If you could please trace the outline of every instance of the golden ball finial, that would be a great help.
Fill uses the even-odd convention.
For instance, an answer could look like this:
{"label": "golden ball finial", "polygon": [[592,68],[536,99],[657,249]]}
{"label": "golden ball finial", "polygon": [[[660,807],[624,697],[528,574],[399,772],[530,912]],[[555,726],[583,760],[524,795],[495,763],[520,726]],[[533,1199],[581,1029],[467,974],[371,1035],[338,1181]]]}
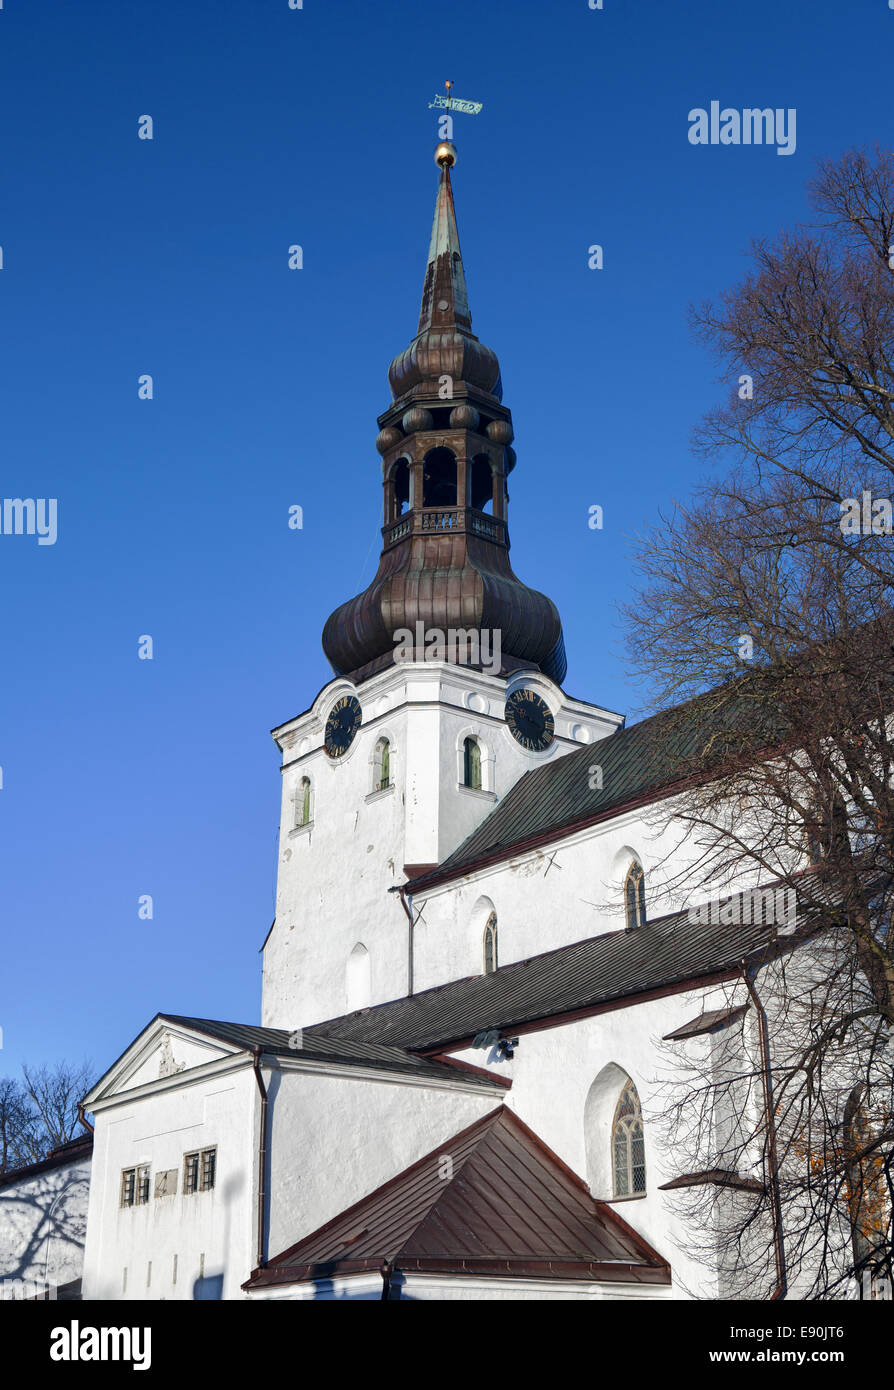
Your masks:
{"label": "golden ball finial", "polygon": [[439,167],[451,168],[457,162],[457,153],[455,145],[449,141],[442,141],[437,147],[435,151],[434,158]]}

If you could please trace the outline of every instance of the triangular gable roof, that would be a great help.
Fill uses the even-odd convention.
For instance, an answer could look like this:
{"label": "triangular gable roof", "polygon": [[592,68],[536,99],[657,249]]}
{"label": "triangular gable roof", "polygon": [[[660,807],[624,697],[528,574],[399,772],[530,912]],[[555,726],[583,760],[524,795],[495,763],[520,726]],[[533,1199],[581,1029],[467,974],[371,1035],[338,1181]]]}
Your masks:
{"label": "triangular gable roof", "polygon": [[388,1073],[396,1073],[437,1083],[450,1083],[490,1090],[509,1084],[502,1079],[454,1059],[433,1060],[415,1055],[396,1045],[381,1044],[376,1040],[332,1038],[300,1030],[280,1029],[160,1013],[151,1021],[93,1087],[84,1102],[87,1106],[161,1079],[157,1064],[165,1034],[173,1041],[173,1075],[189,1071],[197,1066],[258,1050],[265,1054],[343,1066],[363,1067]]}
{"label": "triangular gable roof", "polygon": [[502,1106],[441,1145],[405,1171],[253,1273],[244,1286],[248,1290],[299,1282],[310,1282],[386,1268],[389,1275],[413,1273],[487,1275],[629,1283],[670,1284],[670,1266],[608,1206],[593,1199],[584,1183],[512,1112]]}

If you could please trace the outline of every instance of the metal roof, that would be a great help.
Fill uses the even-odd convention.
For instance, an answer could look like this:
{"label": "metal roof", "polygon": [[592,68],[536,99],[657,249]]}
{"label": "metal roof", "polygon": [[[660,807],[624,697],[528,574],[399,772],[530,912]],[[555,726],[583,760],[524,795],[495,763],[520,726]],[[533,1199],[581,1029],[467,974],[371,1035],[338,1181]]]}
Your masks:
{"label": "metal roof", "polygon": [[[349,1039],[312,1033],[307,1030],[286,1030],[160,1013],[159,1018],[218,1039],[242,1049],[260,1048],[265,1053],[295,1058],[299,1057],[342,1065],[366,1066],[378,1070],[398,1072],[426,1079],[462,1082],[487,1089],[501,1083],[500,1079],[448,1059],[436,1061],[415,1055],[398,1046],[360,1039]],[[289,1040],[301,1033],[301,1046],[292,1046]]]}
{"label": "metal roof", "polygon": [[387,1268],[387,1273],[445,1273],[670,1284],[670,1266],[609,1207],[594,1200],[583,1182],[512,1112],[502,1106],[441,1145],[405,1171],[257,1270],[244,1287],[251,1289],[298,1282],[327,1280],[337,1276]]}
{"label": "metal roof", "polygon": [[593,1008],[675,985],[684,988],[703,978],[734,970],[741,958],[770,943],[773,932],[764,926],[716,926],[690,922],[685,910],[646,923],[630,931],[623,930],[566,945],[546,953],[506,965],[489,974],[467,977],[423,992],[317,1024],[305,1030],[305,1036],[374,1041],[385,1046],[415,1049],[441,1048],[463,1042],[488,1029],[512,1030],[522,1025]]}
{"label": "metal roof", "polygon": [[433,883],[450,880],[478,865],[499,860],[539,842],[581,828],[682,784],[687,777],[701,774],[733,744],[739,744],[743,727],[755,738],[761,728],[760,714],[738,702],[717,690],[617,730],[602,738],[524,774],[482,823],[439,866],[404,885],[415,894]]}

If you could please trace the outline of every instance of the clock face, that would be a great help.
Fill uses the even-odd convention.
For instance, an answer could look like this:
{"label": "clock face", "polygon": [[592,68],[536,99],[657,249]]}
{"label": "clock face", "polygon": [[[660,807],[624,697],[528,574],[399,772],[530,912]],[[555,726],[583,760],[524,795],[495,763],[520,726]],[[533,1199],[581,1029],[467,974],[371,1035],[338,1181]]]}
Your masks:
{"label": "clock face", "polygon": [[521,745],[531,751],[544,751],[554,739],[554,720],[549,708],[543,699],[533,691],[519,688],[508,697],[505,708],[505,716],[510,731]]}
{"label": "clock face", "polygon": [[328,717],[325,728],[325,750],[331,758],[341,757],[349,748],[361,723],[362,711],[358,700],[352,695],[347,695],[340,698],[333,707]]}

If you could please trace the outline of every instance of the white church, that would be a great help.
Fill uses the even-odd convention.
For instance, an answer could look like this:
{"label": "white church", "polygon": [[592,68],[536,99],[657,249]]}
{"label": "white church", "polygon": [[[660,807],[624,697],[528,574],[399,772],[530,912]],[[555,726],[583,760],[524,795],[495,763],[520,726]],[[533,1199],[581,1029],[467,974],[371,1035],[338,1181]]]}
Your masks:
{"label": "white church", "polygon": [[740,962],[761,959],[766,930],[695,923],[684,899],[668,903],[665,885],[691,852],[670,811],[679,789],[655,768],[651,720],[627,727],[622,716],[564,693],[565,657],[559,614],[551,599],[520,582],[510,565],[507,479],[516,462],[497,356],[473,335],[451,187],[452,144],[437,147],[440,176],[417,333],[388,370],[393,400],[378,422],[383,485],[382,550],[377,574],[367,589],[333,611],[322,638],[335,675],[305,710],[273,730],[283,764],[276,917],[263,948],[263,1017],[252,1024],[158,1013],[83,1099],[95,1132],[44,1162],[0,1179],[3,1278],[47,1280],[59,1296],[89,1300],[294,1299],[656,1299],[728,1296],[720,1268],[693,1256],[676,1199],[685,1186],[760,1182],[762,1155],[749,1173],[686,1172],[649,1119],[657,1103],[657,1043],[709,1052],[749,1005]]}

